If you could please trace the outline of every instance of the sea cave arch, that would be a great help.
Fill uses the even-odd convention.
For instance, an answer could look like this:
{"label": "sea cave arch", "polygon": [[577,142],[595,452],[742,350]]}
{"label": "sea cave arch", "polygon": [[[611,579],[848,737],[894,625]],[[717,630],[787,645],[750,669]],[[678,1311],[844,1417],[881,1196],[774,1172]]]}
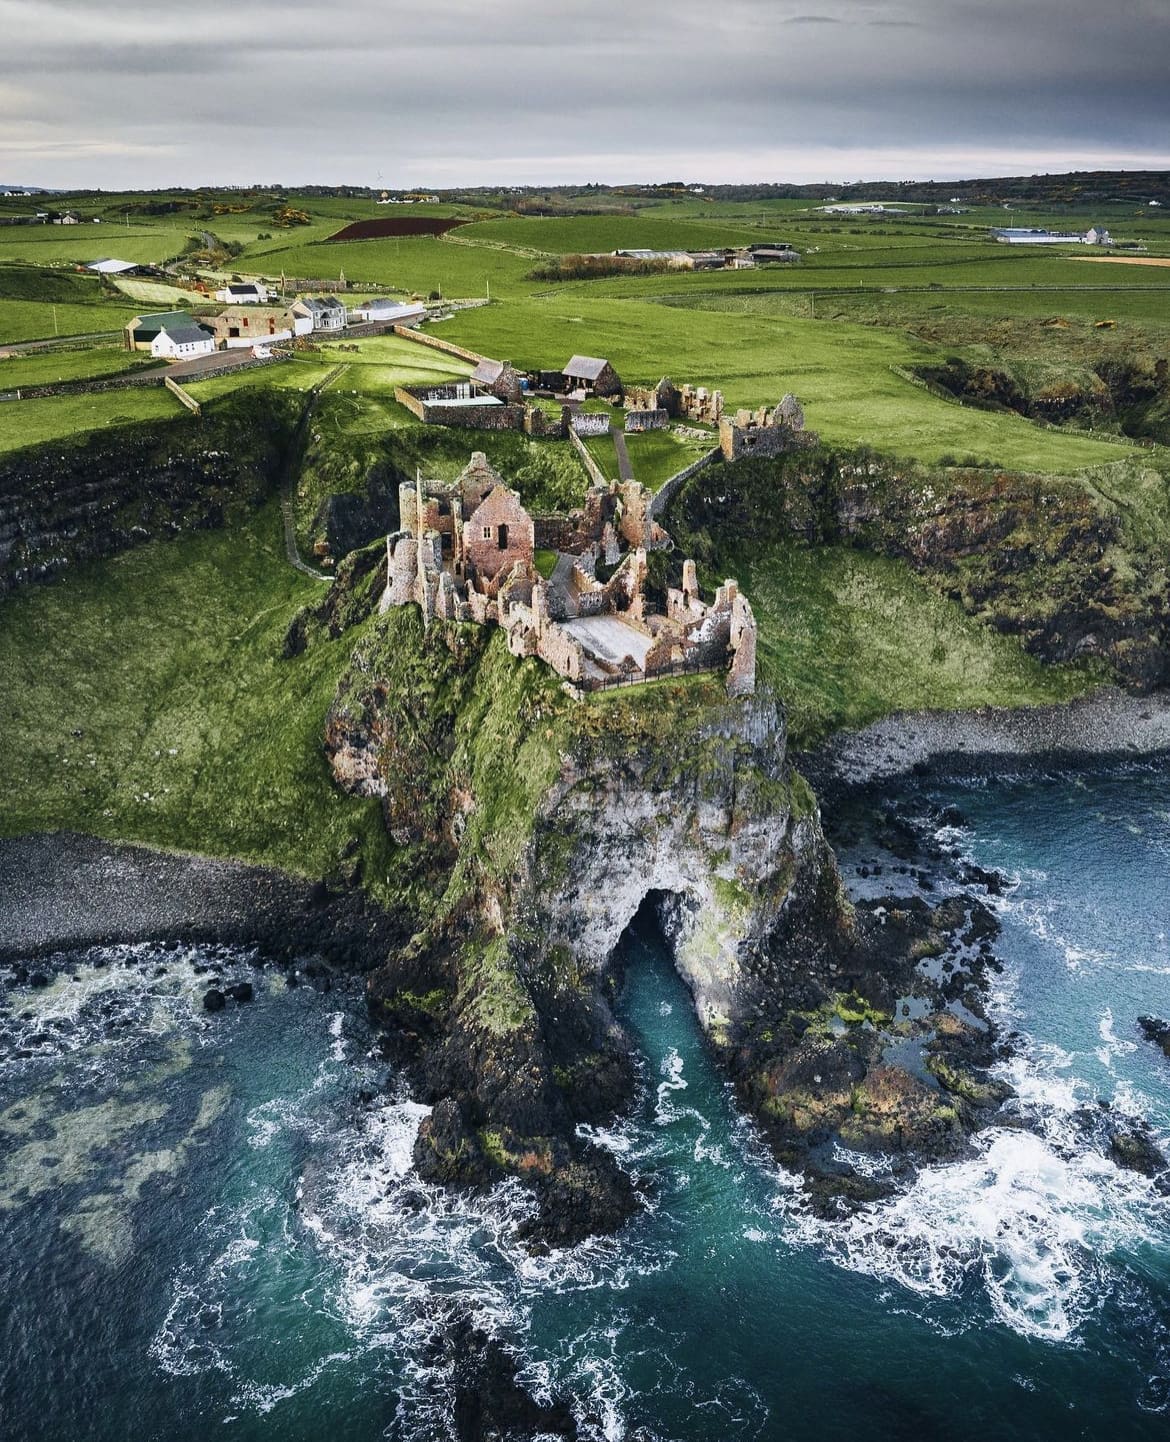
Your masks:
{"label": "sea cave arch", "polygon": [[711,896],[695,886],[648,886],[636,896],[607,956],[607,968],[619,978],[627,959],[629,941],[659,942],[691,996],[696,1015],[705,1032],[720,1032],[734,1017],[737,965],[738,931]]}

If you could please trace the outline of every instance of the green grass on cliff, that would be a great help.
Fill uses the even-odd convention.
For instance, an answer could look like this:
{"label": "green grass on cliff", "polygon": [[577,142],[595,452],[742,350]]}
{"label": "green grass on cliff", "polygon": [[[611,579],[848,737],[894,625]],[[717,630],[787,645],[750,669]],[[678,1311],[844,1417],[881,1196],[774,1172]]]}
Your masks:
{"label": "green grass on cliff", "polygon": [[835,729],[860,727],[895,711],[1031,705],[1065,701],[1092,688],[1102,678],[1080,667],[1044,665],[1026,654],[1016,640],[998,634],[966,616],[958,605],[937,595],[902,562],[841,547],[804,547],[794,543],[772,545],[737,561],[738,578],[750,598],[760,629],[759,669],[785,701],[793,743],[800,748],[817,744]]}
{"label": "green grass on cliff", "polygon": [[7,402],[0,409],[0,454],[52,441],[70,442],[83,433],[117,428],[140,421],[168,419],[181,412],[180,402],[161,386],[145,386],[110,392],[58,396]]}
{"label": "green grass on cliff", "polygon": [[280,659],[283,636],[292,613],[321,588],[293,571],[284,559],[278,510],[271,504],[238,528],[156,543],[77,570],[56,585],[30,587],[3,599],[0,629],[0,749],[6,760],[0,829],[5,834],[60,829],[266,863],[309,874],[329,874],[350,837],[357,838],[375,891],[385,875],[388,847],[376,803],[348,798],[333,786],[321,747],[324,717],[353,638],[321,645],[292,662]]}
{"label": "green grass on cliff", "polygon": [[0,391],[10,391],[20,388],[110,377],[139,369],[158,369],[161,363],[142,353],[129,353],[121,345],[106,344],[79,349],[63,349],[53,348],[19,354],[0,360]]}

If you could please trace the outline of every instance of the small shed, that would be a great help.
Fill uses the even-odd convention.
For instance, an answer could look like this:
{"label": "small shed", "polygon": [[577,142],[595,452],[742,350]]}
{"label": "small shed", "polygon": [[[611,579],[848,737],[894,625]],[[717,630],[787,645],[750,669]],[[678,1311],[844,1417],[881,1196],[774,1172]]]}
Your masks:
{"label": "small shed", "polygon": [[414,325],[425,319],[427,314],[426,307],[419,303],[404,302],[386,298],[373,298],[353,307],[350,314],[353,320],[363,322],[386,322],[394,324]]}
{"label": "small shed", "polygon": [[621,394],[622,387],[619,377],[611,364],[604,358],[574,355],[562,370],[567,390],[580,390],[588,394],[608,397]]}
{"label": "small shed", "polygon": [[470,378],[474,386],[479,389],[506,401],[517,401],[521,399],[524,389],[521,376],[510,363],[486,358],[478,363]]}

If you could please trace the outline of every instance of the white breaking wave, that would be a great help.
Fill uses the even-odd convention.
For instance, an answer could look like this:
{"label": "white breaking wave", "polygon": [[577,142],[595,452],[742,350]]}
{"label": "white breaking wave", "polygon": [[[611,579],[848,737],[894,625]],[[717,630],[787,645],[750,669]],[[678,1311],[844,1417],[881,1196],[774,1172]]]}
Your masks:
{"label": "white breaking wave", "polygon": [[[1009,1106],[1022,1125],[990,1127],[973,1137],[974,1156],[958,1162],[924,1168],[906,1192],[862,1209],[845,1223],[823,1223],[778,1198],[776,1209],[790,1216],[793,1236],[853,1271],[895,1284],[924,1299],[958,1299],[981,1290],[996,1320],[1025,1336],[1053,1343],[1074,1341],[1086,1320],[1129,1283],[1124,1266],[1145,1247],[1165,1249],[1170,1238],[1170,1204],[1145,1176],[1120,1168],[1093,1146],[1082,1120],[1096,1105],[1097,1089],[1076,1075],[1077,1057],[1057,1043],[1026,1037],[1017,1053],[994,1070],[1017,1094]],[[1052,922],[1054,906],[1008,894],[993,903],[1062,955],[1070,971],[1113,959],[1111,952],[1075,947]],[[1137,1044],[1117,1038],[1112,1013],[1107,1007],[1100,1016],[1097,1058],[1113,1077],[1115,1108],[1122,1115],[1146,1116],[1147,1099],[1112,1071],[1116,1059],[1134,1052]],[[993,983],[988,1009],[1003,1031],[1025,1028],[1028,1021],[1019,1004],[1017,979],[1009,969]],[[976,1325],[968,1307],[957,1326]]]}

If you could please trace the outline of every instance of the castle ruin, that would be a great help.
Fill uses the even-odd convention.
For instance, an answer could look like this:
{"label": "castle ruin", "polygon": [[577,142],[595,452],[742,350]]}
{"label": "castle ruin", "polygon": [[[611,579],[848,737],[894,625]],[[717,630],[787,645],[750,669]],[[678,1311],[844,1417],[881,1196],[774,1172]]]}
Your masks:
{"label": "castle ruin", "polygon": [[[650,493],[635,482],[591,487],[584,509],[567,517],[534,518],[479,451],[453,484],[417,479],[400,487],[401,529],[387,538],[387,582],[380,607],[419,604],[426,626],[436,619],[500,625],[513,655],[539,657],[581,691],[688,671],[726,669],[729,695],[742,697],[755,691],[756,625],[750,605],[734,580],[724,581],[709,604],[701,598],[694,561],[684,561],[682,587],[667,590],[665,611],[655,610],[647,600],[648,550],[670,545],[670,539],[649,516]],[[546,579],[535,566],[538,531],[546,544],[555,535],[556,562]]]}
{"label": "castle ruin", "polygon": [[725,459],[730,462],[749,456],[772,457],[796,450],[814,447],[819,444],[819,433],[805,429],[804,411],[795,396],[789,392],[775,408],[762,407],[755,411],[740,409],[733,416],[723,415],[719,423],[720,448]]}

